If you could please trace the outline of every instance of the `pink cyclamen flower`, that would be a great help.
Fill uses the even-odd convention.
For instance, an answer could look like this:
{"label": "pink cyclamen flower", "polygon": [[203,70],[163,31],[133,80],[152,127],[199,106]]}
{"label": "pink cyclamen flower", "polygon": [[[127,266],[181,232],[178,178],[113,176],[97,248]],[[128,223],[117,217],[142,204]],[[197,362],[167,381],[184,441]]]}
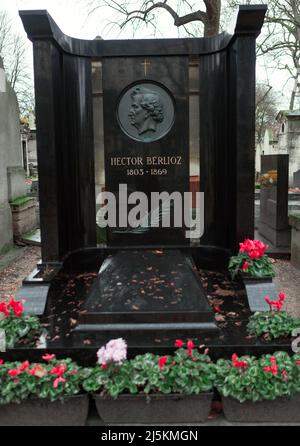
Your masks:
{"label": "pink cyclamen flower", "polygon": [[58,387],[59,383],[62,383],[67,381],[63,378],[59,377],[55,379],[53,383],[53,387],[56,388]]}
{"label": "pink cyclamen flower", "polygon": [[4,364],[4,360],[0,360],[0,365],[3,365]]}
{"label": "pink cyclamen flower", "polygon": [[97,353],[98,361],[99,365],[105,365],[111,362],[116,363],[120,363],[127,359],[127,344],[122,338],[118,338],[108,342],[105,347],[100,348]]}

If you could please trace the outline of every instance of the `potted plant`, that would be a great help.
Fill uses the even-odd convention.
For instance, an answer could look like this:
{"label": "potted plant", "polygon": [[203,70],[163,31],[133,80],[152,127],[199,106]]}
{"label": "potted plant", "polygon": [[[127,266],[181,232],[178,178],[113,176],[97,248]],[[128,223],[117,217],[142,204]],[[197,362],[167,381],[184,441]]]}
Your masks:
{"label": "potted plant", "polygon": [[23,303],[22,301],[17,301],[12,298],[8,304],[4,302],[0,303],[0,330],[2,330],[5,336],[5,348],[12,348],[23,339],[30,343],[36,339],[41,333],[41,325],[38,317],[24,314]]}
{"label": "potted plant", "polygon": [[244,422],[300,422],[300,416],[299,408],[300,402],[300,354],[290,357],[286,352],[277,352],[272,355],[268,354],[258,358],[247,356],[239,358],[234,354],[231,361],[223,359],[218,360],[216,364],[216,377],[215,384],[222,396],[224,414],[229,421]]}
{"label": "potted plant", "polygon": [[253,240],[247,239],[242,243],[240,243],[240,249],[238,255],[231,257],[228,268],[233,280],[239,277],[242,279],[245,287],[251,312],[268,310],[264,298],[267,293],[272,297],[275,293],[275,287],[272,281],[272,279],[275,275],[274,269],[271,260],[265,253],[268,246],[258,240]]}
{"label": "potted plant", "polygon": [[240,249],[238,255],[231,257],[228,268],[233,280],[239,275],[243,277],[256,279],[267,278],[271,278],[275,275],[273,266],[269,257],[265,253],[268,246],[258,240],[253,240],[247,239],[242,243],[240,243]]}
{"label": "potted plant", "polygon": [[213,393],[214,367],[207,354],[201,354],[191,341],[187,341],[187,350],[181,340],[176,341],[177,350],[174,355],[160,357],[150,353],[139,355],[130,360],[126,360],[126,344],[123,339],[111,340],[106,346],[101,348],[98,353],[99,366],[90,370],[90,374],[83,384],[84,389],[93,393],[99,415],[103,421],[110,424],[119,423],[179,423],[204,422],[207,418],[210,410]]}
{"label": "potted plant", "polygon": [[82,381],[85,377],[85,371],[70,359],[60,360],[55,359],[55,355],[46,354],[43,358],[46,363],[10,362],[0,361],[0,425],[5,426],[31,425],[42,426],[84,425],[86,421],[88,412],[88,395],[80,394]]}
{"label": "potted plant", "polygon": [[265,299],[271,310],[267,312],[257,312],[249,318],[249,322],[247,326],[247,329],[250,335],[254,335],[258,337],[262,337],[266,340],[269,340],[292,336],[293,330],[300,327],[300,320],[293,318],[288,312],[282,311],[283,302],[286,297],[284,293],[279,293],[279,298],[275,301],[271,301],[268,295]]}

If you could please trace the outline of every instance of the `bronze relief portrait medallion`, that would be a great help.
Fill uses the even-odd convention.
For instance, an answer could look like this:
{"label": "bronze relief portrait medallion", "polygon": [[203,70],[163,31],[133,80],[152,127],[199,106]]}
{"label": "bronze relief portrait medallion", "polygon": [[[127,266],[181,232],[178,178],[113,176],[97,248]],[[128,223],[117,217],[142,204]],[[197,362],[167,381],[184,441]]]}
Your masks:
{"label": "bronze relief portrait medallion", "polygon": [[123,132],[132,139],[143,142],[152,142],[162,138],[169,132],[173,125],[175,117],[175,109],[173,99],[168,91],[163,87],[151,82],[143,82],[132,86],[126,89],[122,94],[118,105],[117,116],[119,124]]}

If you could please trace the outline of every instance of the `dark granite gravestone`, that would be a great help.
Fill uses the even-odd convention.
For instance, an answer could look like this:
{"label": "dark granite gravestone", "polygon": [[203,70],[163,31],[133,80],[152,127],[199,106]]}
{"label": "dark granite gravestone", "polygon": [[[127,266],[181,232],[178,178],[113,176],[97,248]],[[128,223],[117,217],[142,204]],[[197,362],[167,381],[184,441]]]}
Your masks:
{"label": "dark granite gravestone", "polygon": [[296,188],[300,188],[300,170],[299,170],[295,172],[294,171],[293,178],[293,187]]}
{"label": "dark granite gravestone", "polygon": [[260,217],[258,227],[259,234],[271,243],[275,247],[286,247],[290,246],[291,240],[291,234],[288,219],[288,177],[289,159],[288,155],[263,155],[261,158],[261,183],[260,206]]}
{"label": "dark granite gravestone", "polygon": [[[156,57],[116,57],[103,60],[104,147],[105,151],[105,189],[115,195],[119,211],[127,217],[131,209],[118,192],[120,185],[126,185],[128,192],[144,192],[150,204],[152,192],[180,193],[182,197],[189,191],[189,123],[187,119],[189,107],[188,84],[188,57]],[[178,251],[165,250],[121,251],[102,265],[97,279],[84,308],[84,314],[79,320],[77,331],[108,330],[122,331],[147,329],[155,331],[164,329],[171,330],[185,329],[189,332],[192,328],[207,331],[217,331],[213,314],[207,302],[200,280],[191,265],[192,259]],[[185,238],[184,226],[176,228],[171,224],[174,219],[171,214],[169,228],[145,226],[136,228],[124,227],[118,220],[117,228],[108,227],[107,232],[108,245],[126,246],[177,245],[189,245],[189,240]],[[151,208],[151,214],[161,212]],[[172,214],[171,206],[167,211]]]}
{"label": "dark granite gravestone", "polygon": [[[105,180],[106,190],[114,193],[126,216],[130,209],[124,209],[129,205],[119,198],[119,184],[127,185],[128,193],[137,191],[145,193],[150,203],[152,192],[178,192],[182,195],[189,190],[189,123],[187,118],[189,109],[188,68],[188,57],[163,57],[118,57],[105,59],[103,66],[104,133],[105,161]],[[168,228],[126,228],[120,231],[119,224],[117,228],[108,228],[108,243],[116,245],[153,245],[188,244],[189,240],[185,238],[184,226],[175,229],[173,224]],[[143,216],[155,213],[157,209],[152,209]],[[172,208],[168,210],[172,215]]]}
{"label": "dark granite gravestone", "polygon": [[[241,6],[234,35],[224,33],[210,38],[135,40],[126,41],[78,40],[64,35],[46,11],[24,11],[20,13],[25,29],[33,43],[36,99],[37,135],[42,251],[43,264],[62,264],[61,276],[51,282],[46,314],[50,321],[52,338],[61,345],[78,345],[81,334],[110,332],[111,337],[119,333],[133,332],[137,341],[142,330],[152,332],[152,344],[162,331],[172,332],[173,338],[179,328],[187,339],[191,334],[199,336],[206,330],[217,333],[213,312],[208,304],[196,267],[225,265],[230,254],[244,238],[254,238],[253,184],[254,162],[255,58],[255,42],[263,23],[266,6]],[[103,77],[103,112],[105,191],[113,193],[119,205],[124,204],[118,194],[120,184],[126,185],[128,192],[144,192],[148,198],[151,192],[188,192],[190,188],[189,124],[190,100],[190,62],[198,59],[199,127],[200,190],[205,194],[204,234],[199,245],[191,247],[183,226],[123,228],[119,220],[116,228],[108,227],[106,247],[96,247],[96,213],[93,127],[101,124],[93,116],[92,63],[101,64]],[[73,279],[67,282],[71,270],[76,275],[76,262],[99,272],[91,288],[85,292],[72,294]],[[58,319],[75,322],[77,333],[67,333],[70,338],[58,340],[55,308],[64,302],[65,306]],[[81,269],[79,289],[85,287],[84,273]],[[159,219],[164,211],[158,208],[156,212]]]}

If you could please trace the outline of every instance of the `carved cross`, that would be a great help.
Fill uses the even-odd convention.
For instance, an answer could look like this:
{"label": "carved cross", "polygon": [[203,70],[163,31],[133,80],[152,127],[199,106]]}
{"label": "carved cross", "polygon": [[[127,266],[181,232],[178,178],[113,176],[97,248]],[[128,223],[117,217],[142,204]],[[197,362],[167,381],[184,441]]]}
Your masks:
{"label": "carved cross", "polygon": [[144,65],[144,75],[147,76],[147,65],[151,65],[151,63],[146,61],[146,58],[143,63],[140,64],[143,65]]}

